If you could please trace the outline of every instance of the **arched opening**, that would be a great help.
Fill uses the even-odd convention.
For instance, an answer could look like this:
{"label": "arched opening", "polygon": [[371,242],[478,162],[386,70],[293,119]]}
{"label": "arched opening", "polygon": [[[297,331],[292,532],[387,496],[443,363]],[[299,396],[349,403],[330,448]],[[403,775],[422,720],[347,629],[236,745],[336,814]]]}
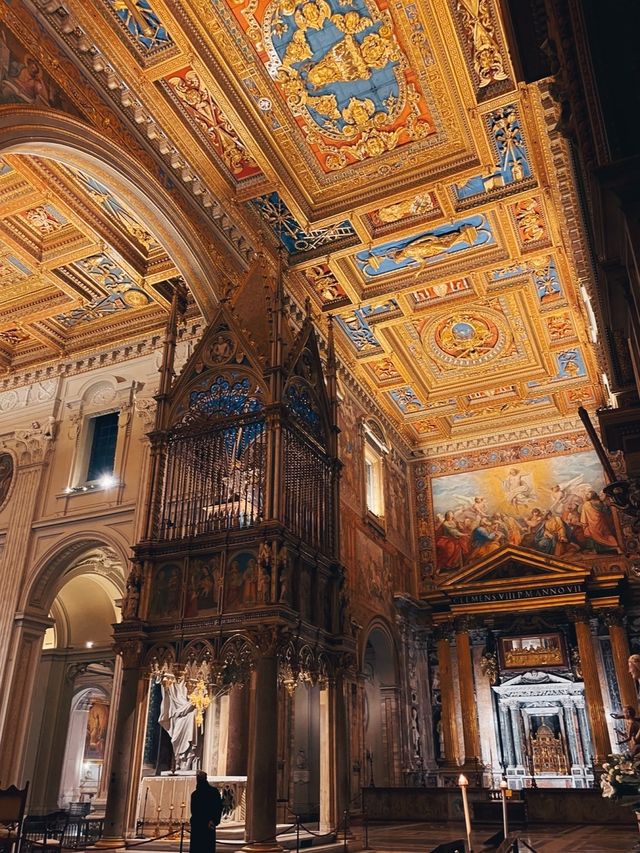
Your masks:
{"label": "arched opening", "polygon": [[365,678],[364,738],[365,754],[365,771],[364,784],[382,787],[398,784],[400,773],[400,737],[397,672],[393,640],[387,631],[380,627],[374,627],[370,633],[365,646],[363,664],[363,670]]}
{"label": "arched opening", "polygon": [[48,814],[76,803],[85,803],[85,808],[100,812],[106,797],[106,770],[110,758],[112,707],[116,663],[112,645],[112,625],[120,619],[120,605],[124,587],[125,570],[122,558],[111,546],[84,541],[57,555],[43,571],[48,580],[43,591],[34,586],[30,604],[33,609],[35,599],[48,610],[48,626],[44,633],[31,702],[31,718],[25,751],[24,778],[31,780],[29,814]]}
{"label": "arched opening", "polygon": [[171,181],[165,181],[165,185],[140,162],[97,130],[70,116],[46,109],[21,109],[18,116],[14,108],[0,108],[0,155],[13,154],[52,160],[85,173],[108,187],[118,197],[124,199],[143,225],[166,250],[189,286],[204,318],[211,316],[216,300],[214,286],[219,273],[212,260],[211,246],[204,242],[200,234],[206,230],[197,228],[184,212],[178,196],[171,192]]}

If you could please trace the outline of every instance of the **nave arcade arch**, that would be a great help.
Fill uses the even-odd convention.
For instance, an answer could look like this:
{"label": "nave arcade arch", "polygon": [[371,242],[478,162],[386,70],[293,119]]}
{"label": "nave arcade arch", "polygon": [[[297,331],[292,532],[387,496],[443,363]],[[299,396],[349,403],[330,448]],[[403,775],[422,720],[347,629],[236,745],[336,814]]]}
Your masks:
{"label": "nave arcade arch", "polygon": [[364,738],[365,758],[363,784],[386,788],[400,783],[400,750],[399,683],[395,640],[386,625],[376,622],[371,628],[364,647],[363,660],[363,670],[365,682]]}
{"label": "nave arcade arch", "polygon": [[13,746],[3,752],[3,774],[14,774],[31,780],[29,809],[31,813],[47,813],[69,806],[70,802],[94,800],[94,808],[99,809],[104,797],[104,780],[111,753],[110,709],[117,696],[119,667],[112,649],[112,625],[120,619],[120,605],[124,589],[126,562],[121,544],[102,539],[77,536],[58,549],[34,573],[21,614],[16,620],[12,689],[8,692],[6,720],[3,741]]}

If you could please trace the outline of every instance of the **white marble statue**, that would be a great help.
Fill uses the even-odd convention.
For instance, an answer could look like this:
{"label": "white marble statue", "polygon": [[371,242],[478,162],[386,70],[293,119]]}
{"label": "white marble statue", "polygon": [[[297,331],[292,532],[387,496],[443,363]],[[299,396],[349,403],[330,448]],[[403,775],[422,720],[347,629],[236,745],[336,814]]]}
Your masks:
{"label": "white marble statue", "polygon": [[196,722],[195,708],[189,699],[186,683],[182,681],[170,681],[162,683],[162,702],[158,722],[167,732],[171,739],[175,763],[175,770],[197,770],[198,759],[197,754],[198,732]]}

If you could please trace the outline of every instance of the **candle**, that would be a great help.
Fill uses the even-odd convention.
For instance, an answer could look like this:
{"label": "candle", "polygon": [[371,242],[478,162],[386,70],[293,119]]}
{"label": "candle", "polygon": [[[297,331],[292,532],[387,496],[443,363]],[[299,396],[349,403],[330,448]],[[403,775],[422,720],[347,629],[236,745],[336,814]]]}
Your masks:
{"label": "candle", "polygon": [[463,804],[467,842],[468,853],[472,853],[471,838],[471,825],[467,793],[468,780],[464,774],[460,774],[458,781],[458,784],[461,789]]}

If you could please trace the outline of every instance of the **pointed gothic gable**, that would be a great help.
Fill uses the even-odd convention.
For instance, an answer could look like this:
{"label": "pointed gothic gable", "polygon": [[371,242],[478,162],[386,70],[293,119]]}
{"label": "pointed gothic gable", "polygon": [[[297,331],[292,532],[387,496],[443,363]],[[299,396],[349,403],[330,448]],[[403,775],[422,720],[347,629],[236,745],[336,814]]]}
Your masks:
{"label": "pointed gothic gable", "polygon": [[331,422],[331,406],[317,340],[311,319],[308,316],[294,342],[291,353],[286,367],[284,397],[285,402],[308,430],[324,444],[328,436]]}
{"label": "pointed gothic gable", "polygon": [[465,567],[447,577],[440,586],[443,591],[468,587],[489,586],[494,587],[501,584],[510,587],[514,585],[526,585],[527,581],[535,585],[547,581],[555,583],[566,581],[584,581],[590,574],[590,568],[567,563],[532,550],[511,546],[506,546],[470,566]]}
{"label": "pointed gothic gable", "polygon": [[[271,358],[271,347],[272,323],[276,306],[276,291],[277,283],[269,273],[266,257],[258,251],[244,281],[231,296],[233,311],[242,327],[247,333],[256,351],[268,366]],[[289,351],[292,343],[293,336],[288,323],[283,316],[280,332],[285,353]]]}
{"label": "pointed gothic gable", "polygon": [[234,312],[226,302],[219,304],[216,312],[171,390],[171,399],[169,423],[176,422],[189,407],[188,400],[199,386],[205,387],[209,379],[214,382],[216,375],[245,377],[252,376],[252,383],[261,394],[266,402],[267,387],[263,380],[264,366]]}

